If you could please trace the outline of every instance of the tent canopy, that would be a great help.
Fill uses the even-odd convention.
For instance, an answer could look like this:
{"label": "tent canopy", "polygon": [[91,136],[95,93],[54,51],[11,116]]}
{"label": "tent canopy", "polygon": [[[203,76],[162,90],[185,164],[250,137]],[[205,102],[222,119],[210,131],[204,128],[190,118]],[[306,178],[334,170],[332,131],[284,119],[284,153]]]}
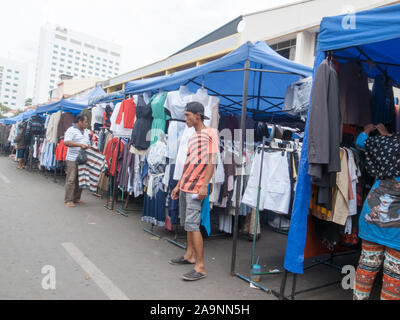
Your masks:
{"label": "tent canopy", "polygon": [[109,94],[106,94],[104,91],[104,94],[93,97],[89,100],[88,105],[91,106],[92,106],[99,103],[106,103],[114,101],[121,101],[125,98],[125,94],[123,91],[120,91]]}
{"label": "tent canopy", "polygon": [[32,115],[36,114],[36,110],[29,110],[15,117],[11,118],[0,119],[0,123],[7,124],[13,124],[29,119]]}
{"label": "tent canopy", "polygon": [[399,85],[400,81],[400,4],[398,4],[361,12],[351,15],[344,15],[333,17],[327,17],[322,20],[317,49],[318,52],[334,51],[334,56],[340,60],[354,59],[362,62],[365,71],[370,78],[374,78],[383,71]]}
{"label": "tent canopy", "polygon": [[87,108],[89,103],[89,100],[93,99],[98,96],[104,95],[105,91],[100,86],[93,89],[83,96],[79,98],[62,99],[56,102],[51,103],[41,106],[37,107],[37,114],[50,113],[54,113],[60,110],[66,111],[75,114],[79,114],[83,110]]}
{"label": "tent canopy", "polygon": [[[224,112],[241,113],[243,89],[243,69],[247,60],[251,61],[250,65],[248,97],[248,111],[255,115],[270,114],[284,115],[282,108],[287,87],[292,83],[312,75],[312,69],[289,60],[283,57],[270,48],[265,42],[251,43],[249,42],[221,58],[193,68],[177,72],[170,75],[128,82],[125,87],[125,94],[135,94],[162,89],[168,91],[176,90],[182,85],[186,85],[193,92],[203,85],[211,95],[218,95],[220,99],[220,111]],[[265,72],[268,70],[274,72]],[[264,72],[260,72],[261,68]]]}
{"label": "tent canopy", "polygon": [[[326,52],[332,51],[332,54],[342,62],[352,59],[361,63],[366,73],[372,78],[381,73],[385,73],[396,82],[400,84],[400,6],[399,4],[362,12],[352,15],[344,15],[326,18],[322,20],[318,41],[317,52],[314,68],[314,74],[326,56]],[[308,121],[307,121],[302,153],[299,166],[298,180],[285,259],[285,269],[294,273],[303,273],[304,254],[307,232],[307,218],[311,195],[311,182],[308,173]]]}

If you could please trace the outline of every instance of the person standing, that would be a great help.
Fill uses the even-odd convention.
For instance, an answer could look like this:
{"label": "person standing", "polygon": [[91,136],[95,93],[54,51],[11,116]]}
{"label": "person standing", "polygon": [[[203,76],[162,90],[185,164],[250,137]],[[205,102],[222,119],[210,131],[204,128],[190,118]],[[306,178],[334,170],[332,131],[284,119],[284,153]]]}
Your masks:
{"label": "person standing", "polygon": [[68,207],[75,207],[75,204],[83,204],[81,197],[82,189],[79,188],[78,175],[78,167],[75,161],[77,158],[81,149],[85,150],[89,148],[90,141],[88,132],[87,130],[88,120],[87,116],[82,115],[78,115],[75,119],[74,123],[66,132],[64,136],[64,145],[68,147],[66,159],[66,173],[65,196],[65,205]]}
{"label": "person standing", "polygon": [[24,158],[25,152],[24,135],[25,131],[24,129],[24,125],[21,123],[18,128],[19,130],[18,134],[14,140],[15,143],[17,143],[17,156],[16,158],[18,162],[18,166],[17,169],[24,169]]}
{"label": "person standing", "polygon": [[[400,134],[390,134],[383,124],[374,125],[369,124],[359,136],[356,143],[358,147],[365,150],[366,160],[366,167],[370,175],[377,179],[368,196],[360,216],[359,225],[359,235],[362,240],[362,251],[356,275],[353,300],[368,300],[377,274],[383,265],[383,283],[381,293],[381,300],[400,300]],[[369,136],[375,129],[379,132],[379,136]]]}
{"label": "person standing", "polygon": [[200,231],[202,202],[208,195],[210,181],[214,173],[219,147],[218,133],[215,130],[204,125],[204,121],[209,119],[204,114],[204,106],[197,102],[192,102],[187,104],[185,111],[185,119],[186,123],[189,128],[194,127],[195,132],[191,137],[188,143],[188,152],[182,176],[176,187],[172,192],[171,197],[174,201],[179,199],[179,211],[181,224],[187,233],[187,249],[186,254],[182,257],[168,261],[173,265],[186,265],[195,264],[194,269],[188,273],[183,275],[183,280],[190,281],[195,281],[207,277],[204,261],[203,239]]}

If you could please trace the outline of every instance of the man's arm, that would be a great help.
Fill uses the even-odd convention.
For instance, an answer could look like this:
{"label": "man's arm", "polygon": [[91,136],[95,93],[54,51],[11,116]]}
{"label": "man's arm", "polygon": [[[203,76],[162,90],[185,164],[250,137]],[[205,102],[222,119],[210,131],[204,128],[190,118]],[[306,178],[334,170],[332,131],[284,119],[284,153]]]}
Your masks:
{"label": "man's arm", "polygon": [[209,184],[214,174],[215,168],[216,158],[216,154],[209,154],[209,157],[204,180],[203,184],[199,191],[199,197],[198,199],[202,201],[203,200],[207,197]]}
{"label": "man's arm", "polygon": [[64,145],[68,147],[79,147],[83,149],[87,149],[89,147],[83,144],[77,143],[70,141],[64,141]]}

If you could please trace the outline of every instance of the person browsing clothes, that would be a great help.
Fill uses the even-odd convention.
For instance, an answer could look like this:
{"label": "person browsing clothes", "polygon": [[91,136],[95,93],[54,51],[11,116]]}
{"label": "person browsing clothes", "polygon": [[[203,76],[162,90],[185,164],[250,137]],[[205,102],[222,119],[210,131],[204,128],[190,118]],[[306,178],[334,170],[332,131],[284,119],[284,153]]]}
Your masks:
{"label": "person browsing clothes", "polygon": [[197,102],[192,102],[187,104],[185,111],[185,120],[188,127],[190,128],[194,127],[195,132],[189,140],[187,157],[184,167],[182,176],[176,187],[172,192],[171,196],[173,200],[179,200],[179,211],[181,224],[187,233],[187,250],[184,256],[170,261],[170,264],[177,265],[194,265],[194,269],[188,273],[183,275],[183,280],[190,281],[195,281],[207,277],[204,261],[203,239],[200,230],[202,203],[208,194],[210,181],[214,173],[217,156],[219,149],[219,140],[217,132],[213,129],[205,126],[203,121],[208,119],[204,114],[204,106]]}
{"label": "person browsing clothes", "polygon": [[82,189],[79,188],[78,175],[78,167],[75,161],[77,158],[81,149],[88,150],[90,143],[89,134],[87,130],[88,120],[87,116],[82,115],[78,115],[75,119],[74,123],[66,132],[64,136],[64,143],[68,148],[66,159],[66,173],[65,196],[65,205],[68,207],[75,207],[75,204],[83,204],[81,197]]}

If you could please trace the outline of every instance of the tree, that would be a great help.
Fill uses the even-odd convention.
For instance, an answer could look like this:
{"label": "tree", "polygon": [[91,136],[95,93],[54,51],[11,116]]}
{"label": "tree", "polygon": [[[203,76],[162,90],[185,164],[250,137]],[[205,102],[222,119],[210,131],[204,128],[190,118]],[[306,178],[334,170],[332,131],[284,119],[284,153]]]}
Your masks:
{"label": "tree", "polygon": [[0,104],[0,118],[4,118],[6,117],[5,114],[9,113],[11,110],[12,109],[6,106],[1,103]]}
{"label": "tree", "polygon": [[32,104],[32,100],[33,99],[29,98],[25,100],[25,106],[31,106]]}

